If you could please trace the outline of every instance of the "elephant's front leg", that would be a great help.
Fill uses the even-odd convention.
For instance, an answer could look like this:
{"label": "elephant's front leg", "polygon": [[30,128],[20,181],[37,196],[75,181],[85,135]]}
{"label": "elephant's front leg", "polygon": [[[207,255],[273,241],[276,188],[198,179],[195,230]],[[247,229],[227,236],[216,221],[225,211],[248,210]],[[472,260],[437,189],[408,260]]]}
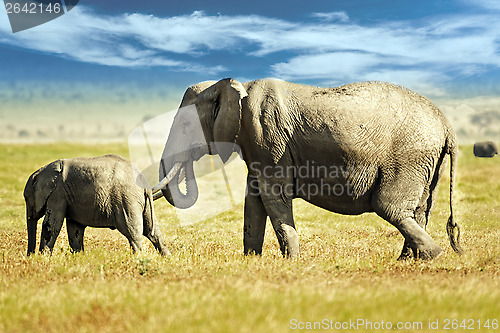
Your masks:
{"label": "elephant's front leg", "polygon": [[261,255],[264,238],[266,222],[268,216],[261,198],[257,179],[254,177],[249,175],[247,178],[247,194],[245,199],[244,216],[244,254],[254,254]]}
{"label": "elephant's front leg", "polygon": [[73,220],[69,219],[68,218],[66,224],[67,228],[68,238],[70,246],[73,252],[79,252],[84,250],[84,246],[83,241],[84,233],[86,226],[83,225]]}
{"label": "elephant's front leg", "polygon": [[284,256],[293,258],[299,256],[299,241],[294,222],[292,204],[293,193],[287,193],[286,189],[291,189],[293,185],[288,186],[287,184],[279,183],[268,183],[261,187],[261,195],[266,211],[270,218],[278,240],[282,254]]}
{"label": "elephant's front leg", "polygon": [[42,226],[42,231],[40,243],[40,253],[48,249],[51,253],[57,238],[61,229],[65,217],[66,207],[66,203],[56,198],[51,198],[47,203],[47,208]]}

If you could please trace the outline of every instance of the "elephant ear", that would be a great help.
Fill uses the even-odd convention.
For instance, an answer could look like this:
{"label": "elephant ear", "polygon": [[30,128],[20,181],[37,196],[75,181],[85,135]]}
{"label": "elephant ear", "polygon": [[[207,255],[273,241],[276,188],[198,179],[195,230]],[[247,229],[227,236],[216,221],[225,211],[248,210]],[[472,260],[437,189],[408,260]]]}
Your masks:
{"label": "elephant ear", "polygon": [[186,90],[182,99],[180,107],[183,107],[188,106],[194,104],[199,94],[207,89],[217,83],[217,81],[207,81],[191,86]]}
{"label": "elephant ear", "polygon": [[215,145],[217,152],[225,164],[235,149],[234,148],[241,125],[242,99],[248,96],[247,92],[241,83],[232,79],[223,79],[215,84],[214,109],[214,121],[213,132]]}
{"label": "elephant ear", "polygon": [[37,171],[33,176],[33,184],[35,203],[35,208],[37,212],[40,212],[45,205],[48,198],[52,193],[55,189],[61,176],[62,166],[62,160],[57,161],[53,162],[42,168]]}

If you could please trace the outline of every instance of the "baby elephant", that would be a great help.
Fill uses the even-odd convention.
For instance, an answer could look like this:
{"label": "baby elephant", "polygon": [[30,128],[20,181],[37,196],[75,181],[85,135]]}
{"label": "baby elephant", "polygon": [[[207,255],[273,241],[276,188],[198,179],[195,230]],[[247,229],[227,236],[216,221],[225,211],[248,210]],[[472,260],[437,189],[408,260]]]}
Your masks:
{"label": "baby elephant", "polygon": [[169,254],[154,214],[152,195],[146,178],[123,157],[114,154],[91,158],[78,158],[57,160],[39,169],[30,176],[24,190],[27,218],[28,244],[28,255],[35,252],[37,221],[45,215],[42,227],[40,251],[52,250],[65,218],[70,246],[74,252],[82,251],[84,231],[87,226],[117,229],[127,238],[134,252],[141,251],[142,235],[146,236],[163,256]]}

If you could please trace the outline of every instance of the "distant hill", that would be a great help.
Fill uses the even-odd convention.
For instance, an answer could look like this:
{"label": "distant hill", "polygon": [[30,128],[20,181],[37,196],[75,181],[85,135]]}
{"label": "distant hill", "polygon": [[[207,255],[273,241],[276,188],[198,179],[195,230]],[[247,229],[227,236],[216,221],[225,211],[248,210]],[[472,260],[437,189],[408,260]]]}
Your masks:
{"label": "distant hill", "polygon": [[[36,83],[14,84],[0,86],[0,142],[12,142],[55,141],[59,140],[104,142],[126,140],[131,131],[146,120],[177,108],[184,92],[184,87],[175,88],[164,86],[139,87],[132,85],[102,85],[55,83],[46,84]],[[500,97],[492,96],[482,96],[474,98],[433,100],[435,104],[439,107],[452,123],[461,144],[469,144],[482,140],[492,140],[500,143]]]}
{"label": "distant hill", "polygon": [[461,144],[469,144],[477,141],[486,140],[490,140],[500,142],[500,98],[496,97],[476,97],[478,98],[458,101],[449,101],[445,104],[441,104],[437,103],[440,108],[445,114],[451,122]]}

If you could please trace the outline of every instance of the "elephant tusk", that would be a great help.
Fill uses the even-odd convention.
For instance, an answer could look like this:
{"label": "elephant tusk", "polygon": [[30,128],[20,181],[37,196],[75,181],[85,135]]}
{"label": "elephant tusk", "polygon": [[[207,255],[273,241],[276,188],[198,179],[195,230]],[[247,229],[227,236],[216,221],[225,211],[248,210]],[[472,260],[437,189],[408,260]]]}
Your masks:
{"label": "elephant tusk", "polygon": [[160,190],[157,191],[157,192],[153,194],[153,200],[156,200],[162,197],[163,197],[163,192]]}
{"label": "elephant tusk", "polygon": [[167,185],[174,177],[179,171],[182,165],[181,161],[174,164],[174,165],[169,172],[157,185],[152,188],[152,192],[154,196],[159,191]]}

